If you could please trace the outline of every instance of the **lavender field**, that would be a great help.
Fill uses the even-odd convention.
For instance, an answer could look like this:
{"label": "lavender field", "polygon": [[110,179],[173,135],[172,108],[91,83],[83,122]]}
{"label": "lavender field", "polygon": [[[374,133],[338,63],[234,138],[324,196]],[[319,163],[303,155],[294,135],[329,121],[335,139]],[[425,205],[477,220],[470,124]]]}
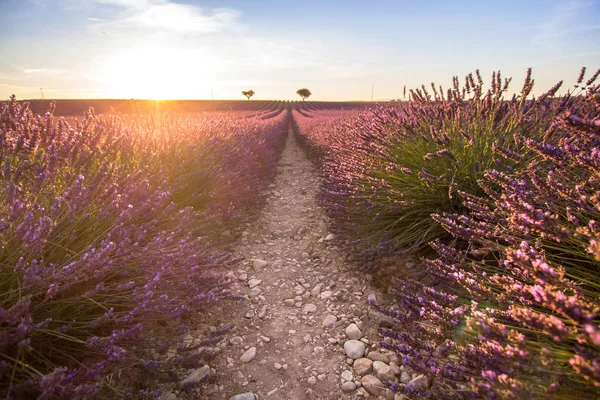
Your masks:
{"label": "lavender field", "polygon": [[[240,227],[255,222],[273,184],[290,125],[296,138],[320,173],[317,199],[348,262],[361,275],[375,277],[373,284],[390,294],[383,302],[369,296],[371,309],[388,316],[379,328],[379,345],[403,367],[395,376],[380,380],[382,389],[374,394],[399,398],[597,398],[600,394],[600,227],[600,100],[597,79],[600,71],[588,75],[583,68],[572,91],[557,97],[560,83],[534,98],[531,70],[517,95],[505,96],[511,82],[495,72],[487,86],[477,70],[445,91],[434,85],[408,91],[409,100],[387,103],[293,102],[246,102],[211,104],[202,112],[174,109],[153,112],[131,103],[129,113],[96,114],[91,107],[80,117],[62,117],[55,102],[41,115],[14,97],[0,105],[0,154],[2,162],[0,280],[0,392],[4,398],[164,398],[166,382],[177,382],[178,398],[203,398],[197,382],[180,381],[189,371],[222,357],[214,349],[240,321],[228,321],[227,328],[211,328],[197,317],[226,308],[241,299],[232,272],[243,260],[229,250],[240,240]],[[406,370],[421,375],[403,383]]]}
{"label": "lavender field", "polygon": [[[166,379],[182,366],[200,364],[211,355],[201,348],[216,340],[221,332],[209,332],[200,344],[181,345],[181,339],[189,330],[189,318],[230,296],[225,271],[236,260],[219,245],[220,233],[252,217],[264,202],[260,192],[271,180],[287,131],[288,115],[284,112],[273,112],[266,118],[232,114],[202,114],[177,117],[169,114],[96,116],[92,108],[74,126],[54,115],[54,103],[44,115],[33,114],[27,102],[19,102],[14,98],[2,104],[0,114],[0,151],[2,160],[0,282],[0,392],[4,398],[53,398],[128,397],[151,396],[153,380]],[[112,377],[126,372],[150,376],[141,390],[111,386]],[[162,357],[175,345],[176,357]]]}
{"label": "lavender field", "polygon": [[0,0],[0,400],[415,400],[422,399],[553,400],[600,400],[600,0],[346,0],[342,1],[174,0]]}
{"label": "lavender field", "polygon": [[600,71],[587,75],[584,67],[568,95],[555,96],[562,82],[538,97],[530,96],[533,85],[530,69],[520,92],[506,99],[510,82],[495,71],[487,87],[478,71],[445,90],[434,85],[409,91],[410,101],[383,105],[367,112],[292,112],[299,140],[321,168],[320,203],[332,219],[333,230],[345,238],[349,258],[365,273],[376,271],[395,288],[392,306],[372,305],[393,318],[394,326],[381,329],[382,335],[390,339],[381,345],[395,352],[405,364],[429,378],[420,384],[389,382],[391,389],[412,398],[597,398],[600,394],[600,258],[598,218],[600,209],[600,98],[597,81]]}

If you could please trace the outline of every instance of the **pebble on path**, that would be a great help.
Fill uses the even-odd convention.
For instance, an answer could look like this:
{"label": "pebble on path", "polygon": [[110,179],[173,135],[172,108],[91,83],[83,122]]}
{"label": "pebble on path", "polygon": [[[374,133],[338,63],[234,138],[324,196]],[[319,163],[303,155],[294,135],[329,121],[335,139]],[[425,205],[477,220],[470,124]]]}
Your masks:
{"label": "pebble on path", "polygon": [[327,328],[328,327],[329,327],[337,322],[337,318],[335,315],[331,315],[331,314],[326,316],[322,323],[322,326]]}
{"label": "pebble on path", "polygon": [[362,333],[361,331],[356,324],[353,323],[347,327],[345,332],[347,337],[350,339],[354,340],[358,340],[362,337]]}
{"label": "pebble on path", "polygon": [[188,375],[181,383],[183,384],[195,382],[199,382],[203,380],[210,375],[210,367],[207,365],[205,365],[200,368],[195,370]]}
{"label": "pebble on path", "polygon": [[363,357],[365,352],[366,346],[363,342],[355,340],[349,340],[344,343],[344,349],[347,356],[352,359],[357,359]]}
{"label": "pebble on path", "polygon": [[314,313],[318,310],[317,309],[316,305],[312,304],[305,304],[303,308],[303,311],[307,313]]}
{"label": "pebble on path", "polygon": [[238,394],[233,396],[228,399],[230,400],[255,400],[258,398],[252,392],[248,392],[246,393]]}
{"label": "pebble on path", "polygon": [[246,363],[250,362],[251,361],[255,358],[257,351],[256,347],[251,347],[240,357],[240,361]]}

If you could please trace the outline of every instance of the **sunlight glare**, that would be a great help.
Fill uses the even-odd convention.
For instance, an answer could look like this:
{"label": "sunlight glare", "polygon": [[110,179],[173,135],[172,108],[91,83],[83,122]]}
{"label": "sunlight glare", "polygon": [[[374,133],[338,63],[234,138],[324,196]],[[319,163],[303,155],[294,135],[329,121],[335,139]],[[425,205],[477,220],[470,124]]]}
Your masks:
{"label": "sunlight glare", "polygon": [[187,50],[173,49],[150,49],[146,48],[123,52],[106,58],[97,66],[96,79],[103,84],[109,97],[164,100],[169,99],[195,99],[206,97],[210,89],[210,83],[214,78],[215,61],[209,59],[201,53]]}

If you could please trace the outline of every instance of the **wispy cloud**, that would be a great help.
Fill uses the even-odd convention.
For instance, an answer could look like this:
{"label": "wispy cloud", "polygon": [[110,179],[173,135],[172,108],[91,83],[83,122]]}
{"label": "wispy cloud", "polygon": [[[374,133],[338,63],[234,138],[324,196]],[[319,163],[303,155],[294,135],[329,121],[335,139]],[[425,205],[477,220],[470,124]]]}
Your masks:
{"label": "wispy cloud", "polygon": [[536,45],[542,45],[548,47],[555,47],[559,40],[574,34],[584,32],[588,32],[600,30],[600,24],[589,24],[581,26],[581,20],[591,9],[598,6],[597,1],[591,0],[572,0],[566,2],[562,1],[552,2],[551,11],[547,19],[543,22],[535,27],[536,32],[531,39],[531,42]]}
{"label": "wispy cloud", "polygon": [[[240,11],[228,8],[204,8],[189,4],[180,3],[169,0],[90,0],[91,5],[88,11],[116,11],[115,19],[111,21],[110,26],[145,29],[153,31],[164,31],[182,34],[189,33],[195,34],[202,33],[210,33],[240,26]],[[66,8],[79,7],[79,0],[63,0]],[[96,22],[105,22],[104,19],[93,17],[87,19]]]}
{"label": "wispy cloud", "polygon": [[23,69],[23,73],[28,74],[26,75],[33,74],[38,74],[47,73],[48,71],[48,69],[44,68],[39,68],[37,69]]}
{"label": "wispy cloud", "polygon": [[153,5],[154,4],[161,4],[168,3],[170,0],[91,0],[95,3],[109,5],[127,8],[134,9],[136,8],[143,9]]}
{"label": "wispy cloud", "polygon": [[31,76],[35,75],[40,76],[44,76],[62,74],[67,72],[68,71],[64,69],[52,68],[34,68],[32,69],[24,69],[23,72],[25,74]]}
{"label": "wispy cloud", "polygon": [[225,28],[230,27],[237,23],[240,15],[238,11],[230,9],[216,9],[209,12],[204,12],[199,8],[189,5],[170,3],[155,4],[145,9],[141,10],[130,17],[126,21],[135,25],[155,29],[161,29],[183,33],[206,33],[219,31]]}
{"label": "wispy cloud", "polygon": [[595,51],[593,52],[582,52],[565,54],[539,60],[530,64],[533,66],[542,65],[552,63],[556,63],[554,62],[558,61],[573,59],[579,59],[585,57],[597,56],[600,55],[600,51]]}
{"label": "wispy cloud", "polygon": [[15,81],[20,80],[20,78],[11,76],[1,75],[0,76],[0,81],[8,80]]}
{"label": "wispy cloud", "polygon": [[24,67],[19,65],[11,64],[11,65],[18,73],[23,74],[20,76],[29,77],[41,76],[56,75],[66,73],[67,71],[66,69],[56,68],[43,67],[39,68],[32,68]]}

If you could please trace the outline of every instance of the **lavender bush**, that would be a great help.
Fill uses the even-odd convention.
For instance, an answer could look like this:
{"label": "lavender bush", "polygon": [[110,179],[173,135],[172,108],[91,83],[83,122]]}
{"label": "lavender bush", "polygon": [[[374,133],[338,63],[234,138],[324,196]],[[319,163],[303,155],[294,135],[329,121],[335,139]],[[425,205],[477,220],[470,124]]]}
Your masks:
{"label": "lavender bush", "polygon": [[[525,168],[516,171],[489,169],[480,184],[488,196],[478,197],[465,193],[459,193],[469,211],[463,215],[438,214],[433,217],[454,236],[469,243],[468,247],[448,247],[438,242],[435,247],[441,257],[428,262],[431,272],[467,293],[473,303],[464,310],[465,330],[458,336],[469,345],[457,343],[455,355],[469,356],[471,365],[477,365],[478,377],[470,382],[473,392],[490,397],[508,392],[513,396],[556,396],[562,398],[597,398],[600,393],[600,256],[598,250],[599,230],[596,223],[600,210],[599,193],[600,163],[600,106],[595,95],[598,87],[590,87],[585,102],[558,116],[543,138],[535,139],[522,134],[514,138],[535,155]],[[499,149],[498,154],[507,154]]]}
{"label": "lavender bush", "polygon": [[[0,392],[4,398],[88,398],[103,392],[103,396],[156,396],[161,393],[147,380],[148,387],[132,387],[129,381],[117,378],[134,367],[146,368],[146,376],[174,380],[177,369],[201,366],[210,354],[200,345],[179,346],[181,336],[188,332],[187,318],[212,306],[228,293],[222,267],[234,261],[229,254],[215,251],[210,244],[209,227],[221,221],[234,221],[260,203],[260,188],[267,184],[285,134],[286,116],[271,120],[224,118],[155,119],[139,116],[130,121],[118,117],[98,118],[90,111],[76,128],[54,118],[51,110],[44,116],[35,115],[13,98],[0,108],[0,157],[2,164],[0,223]],[[248,161],[248,166],[230,159],[231,153]],[[241,196],[250,203],[250,208],[243,208]],[[175,355],[166,356],[168,350],[175,348]]]}
{"label": "lavender bush", "polygon": [[324,177],[323,202],[339,230],[349,236],[356,233],[372,238],[361,262],[370,261],[379,266],[387,256],[416,250],[425,255],[430,244],[439,257],[426,261],[426,271],[396,278],[396,305],[390,309],[374,306],[396,318],[396,327],[382,332],[393,340],[382,343],[400,354],[403,364],[428,376],[433,385],[393,385],[396,391],[431,398],[597,398],[600,394],[600,332],[598,228],[599,131],[598,86],[594,86],[598,72],[584,82],[584,68],[577,81],[579,94],[553,98],[560,84],[536,99],[527,98],[534,85],[529,73],[521,92],[510,100],[502,99],[508,83],[494,73],[492,87],[484,92],[481,80],[469,75],[463,89],[456,78],[454,87],[445,93],[432,85],[433,96],[423,87],[410,93],[413,101],[398,108],[387,106],[351,120],[339,120],[335,131],[328,122],[298,125],[300,133],[311,146],[320,149]]}
{"label": "lavender bush", "polygon": [[331,132],[329,123],[322,129],[300,129],[300,133],[308,132],[311,141],[324,142],[319,136],[330,137],[323,163],[323,172],[329,184],[323,191],[322,200],[330,215],[339,221],[351,221],[338,227],[341,231],[349,231],[348,236],[362,235],[396,252],[427,252],[429,242],[440,237],[450,237],[429,215],[434,212],[462,212],[462,204],[457,195],[458,190],[476,194],[483,193],[477,183],[486,170],[498,162],[493,145],[515,152],[521,148],[512,136],[527,131],[530,137],[540,137],[548,127],[555,112],[565,107],[566,103],[547,100],[560,88],[558,84],[536,101],[526,100],[534,85],[529,73],[519,95],[509,100],[504,99],[510,80],[503,81],[499,72],[493,74],[491,87],[485,90],[479,73],[467,76],[464,88],[455,77],[454,86],[446,92],[432,84],[433,96],[424,87],[411,92],[412,102],[380,106],[350,121],[337,121],[342,126]]}

